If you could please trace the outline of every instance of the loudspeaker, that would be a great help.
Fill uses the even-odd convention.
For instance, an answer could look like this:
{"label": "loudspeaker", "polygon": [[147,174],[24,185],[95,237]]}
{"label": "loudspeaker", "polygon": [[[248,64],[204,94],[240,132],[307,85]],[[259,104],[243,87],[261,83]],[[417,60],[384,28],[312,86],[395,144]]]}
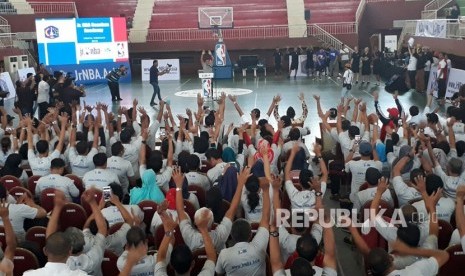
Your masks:
{"label": "loudspeaker", "polygon": [[311,14],[309,9],[308,9],[304,11],[305,20],[308,21],[310,20]]}

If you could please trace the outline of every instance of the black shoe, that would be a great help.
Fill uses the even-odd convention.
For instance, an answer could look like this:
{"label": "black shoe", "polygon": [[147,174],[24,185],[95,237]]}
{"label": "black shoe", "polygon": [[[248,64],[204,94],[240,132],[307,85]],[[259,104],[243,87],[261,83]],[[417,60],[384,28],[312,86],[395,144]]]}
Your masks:
{"label": "black shoe", "polygon": [[361,83],[362,87],[363,86],[365,82],[363,80]]}
{"label": "black shoe", "polygon": [[154,102],[153,102],[149,104],[151,105],[149,106],[154,106],[158,104]]}
{"label": "black shoe", "polygon": [[118,98],[117,101],[122,101],[123,99],[122,98]]}
{"label": "black shoe", "polygon": [[118,101],[115,99],[110,100],[113,102]]}
{"label": "black shoe", "polygon": [[356,81],[355,84],[358,84],[358,81]]}
{"label": "black shoe", "polygon": [[367,85],[367,86],[371,84],[370,83],[368,80]]}

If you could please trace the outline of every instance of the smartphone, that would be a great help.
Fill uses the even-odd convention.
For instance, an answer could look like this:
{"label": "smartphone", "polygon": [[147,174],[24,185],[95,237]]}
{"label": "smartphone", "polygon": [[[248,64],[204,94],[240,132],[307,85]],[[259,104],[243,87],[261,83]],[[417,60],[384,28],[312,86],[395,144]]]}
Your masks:
{"label": "smartphone", "polygon": [[355,135],[355,143],[358,145],[360,143],[360,139],[361,139],[360,135]]}
{"label": "smartphone", "polygon": [[398,121],[398,125],[399,127],[402,126],[403,122],[402,119],[399,119]]}
{"label": "smartphone", "polygon": [[166,136],[166,132],[164,128],[160,128],[159,135],[160,136],[162,137]]}
{"label": "smartphone", "polygon": [[107,186],[105,186],[104,188],[103,186],[103,191],[102,195],[104,199],[104,201],[108,202],[111,198],[112,192],[111,187]]}
{"label": "smartphone", "polygon": [[229,165],[235,167],[237,169],[238,169],[237,166],[236,162],[229,162]]}

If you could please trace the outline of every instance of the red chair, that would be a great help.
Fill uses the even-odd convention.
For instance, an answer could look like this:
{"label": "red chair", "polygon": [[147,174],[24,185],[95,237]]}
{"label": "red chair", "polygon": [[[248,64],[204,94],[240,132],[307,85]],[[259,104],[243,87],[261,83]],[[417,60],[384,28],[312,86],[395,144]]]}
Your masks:
{"label": "red chair", "polygon": [[33,198],[33,196],[31,192],[27,189],[22,187],[14,187],[9,190],[9,194],[13,196],[16,200],[25,194],[26,194],[31,198]]}
{"label": "red chair", "polygon": [[15,252],[14,261],[13,259],[14,266],[13,275],[16,276],[22,276],[26,271],[30,270],[34,270],[39,268],[39,262],[36,256],[30,251],[26,249],[21,248],[17,248]]}
{"label": "red chair", "polygon": [[46,227],[40,226],[34,226],[27,230],[25,238],[28,241],[33,242],[37,244],[41,250],[45,247],[46,241]]}
{"label": "red chair", "polygon": [[188,190],[191,194],[192,192],[197,197],[199,204],[200,207],[205,207],[206,201],[206,193],[204,189],[200,186],[195,184],[191,184],[188,186]]}
{"label": "red chair", "polygon": [[194,217],[196,210],[193,204],[189,201],[185,199],[184,200],[184,209],[185,211],[189,216],[192,222],[193,220],[194,222]]}
{"label": "red chair", "polygon": [[37,183],[41,176],[35,175],[34,176],[30,176],[28,180],[28,187],[27,187],[30,192],[35,196],[35,191],[37,184]]}
{"label": "red chair", "polygon": [[[158,226],[155,232],[154,239],[154,244],[156,249],[158,249],[164,236],[165,236],[165,233],[163,225],[159,225],[161,226]],[[178,245],[182,245],[185,244],[179,227],[178,225],[175,229],[174,237],[175,239],[174,247]]]}
{"label": "red chair", "polygon": [[458,275],[463,275],[463,265],[465,262],[465,253],[462,248],[463,247],[459,244],[447,248],[446,250],[449,254],[449,259],[447,263],[442,266],[439,270],[439,274],[437,274],[441,276]]}
{"label": "red chair", "polygon": [[46,188],[41,192],[40,199],[41,206],[48,212],[52,211],[54,207],[55,188]]}
{"label": "red chair", "polygon": [[111,226],[108,230],[108,235],[111,235],[115,233],[119,230],[120,230],[120,229],[124,223],[125,222],[121,222],[117,223]]}
{"label": "red chair", "polygon": [[145,200],[138,203],[139,208],[144,212],[144,220],[143,220],[147,228],[150,228],[151,223],[154,215],[157,210],[158,205],[157,204],[156,202],[149,200]]}
{"label": "red chair", "polygon": [[6,247],[6,239],[4,227],[1,224],[0,226],[0,239],[2,250],[4,251]]}
{"label": "red chair", "polygon": [[295,184],[299,184],[300,182],[300,170],[292,170],[290,173],[290,177],[291,181]]}
{"label": "red chair", "polygon": [[[394,208],[387,202],[383,200],[380,200],[379,204],[379,208],[382,209],[386,210],[383,215],[384,216],[391,218],[393,213],[394,212]],[[360,211],[359,216],[360,221],[364,222],[364,221],[368,219],[368,217],[365,217],[365,213],[369,214],[369,212],[363,210],[369,210],[372,202],[372,199],[364,204]]]}
{"label": "red chair", "polygon": [[[92,213],[92,210],[89,204],[83,200],[82,199],[82,194],[81,197],[81,206],[83,207],[89,217]],[[95,198],[98,204],[98,201],[99,203],[102,197],[102,191],[98,190],[95,190]]]}
{"label": "red chair", "polygon": [[119,269],[117,268],[117,264],[118,256],[114,253],[108,250],[107,249],[104,253],[104,257],[103,257],[101,265],[101,269],[103,274],[103,276],[108,276],[119,275]]}
{"label": "red chair", "polygon": [[7,175],[0,178],[0,183],[3,184],[8,191],[12,188],[15,187],[22,187],[21,181],[16,177],[15,176]]}
{"label": "red chair", "polygon": [[62,231],[66,230],[69,227],[75,227],[81,229],[82,229],[87,219],[87,215],[86,212],[83,207],[77,204],[73,203],[68,203],[63,206],[63,207],[62,211],[61,211],[59,220]]}
{"label": "red chair", "polygon": [[205,174],[212,168],[211,164],[207,161],[202,161],[201,165],[200,172]]}
{"label": "red chair", "polygon": [[369,187],[367,182],[363,183],[359,188],[359,191],[362,191],[368,189],[368,187]]}
{"label": "red chair", "polygon": [[73,180],[74,184],[79,191],[79,193],[80,197],[85,190],[82,180],[82,179],[77,176],[73,174],[68,174],[64,176],[67,177]]}
{"label": "red chair", "polygon": [[438,240],[438,248],[442,250],[447,248],[449,245],[452,233],[453,233],[454,229],[450,223],[446,221],[439,219],[438,222],[439,229]]}
{"label": "red chair", "polygon": [[198,249],[191,253],[193,254],[194,266],[191,271],[191,275],[198,275],[201,271],[207,259],[205,248],[202,248]]}

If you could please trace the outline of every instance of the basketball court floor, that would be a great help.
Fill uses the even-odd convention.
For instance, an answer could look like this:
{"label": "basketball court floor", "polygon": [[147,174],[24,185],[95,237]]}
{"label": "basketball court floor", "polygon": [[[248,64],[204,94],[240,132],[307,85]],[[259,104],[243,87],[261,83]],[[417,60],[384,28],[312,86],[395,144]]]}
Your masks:
{"label": "basketball court floor", "polygon": [[[302,91],[305,96],[309,112],[305,124],[311,129],[311,134],[305,137],[305,142],[311,151],[315,137],[320,137],[319,122],[314,98],[315,94],[320,96],[323,110],[327,110],[332,107],[336,107],[340,100],[341,81],[325,78],[321,80],[303,77],[295,79],[287,79],[285,75],[278,76],[268,75],[267,77],[247,78],[237,77],[232,80],[216,81],[214,93],[226,92],[238,95],[237,100],[245,114],[249,114],[252,109],[256,107],[260,109],[262,114],[266,113],[274,95],[280,94],[282,99],[279,108],[280,114],[284,114],[288,106],[293,106],[297,117],[301,115],[301,106],[298,96]],[[104,102],[112,106],[112,111],[117,112],[119,106],[131,107],[133,99],[137,99],[140,106],[144,107],[150,115],[154,115],[159,111],[149,105],[153,89],[149,83],[137,80],[130,83],[120,83],[121,96],[124,100],[116,104],[110,101],[110,93],[106,84],[91,85],[86,88],[87,97],[83,98],[87,104],[93,105],[97,102]],[[190,107],[193,111],[197,109],[196,94],[201,91],[201,81],[197,78],[191,78],[183,78],[179,81],[172,81],[160,82],[161,93],[163,98],[170,103],[173,114],[185,114],[185,109]],[[348,234],[340,229],[335,230],[336,235],[338,260],[341,270],[341,275],[362,275],[361,268],[361,260],[350,245],[345,244],[343,240]],[[370,86],[353,85],[352,95],[357,98],[362,98],[367,104],[368,113],[375,112],[373,99],[371,94],[376,87],[372,79]],[[413,104],[418,105],[421,110],[426,101],[425,95],[408,92],[398,97],[406,110]],[[238,126],[242,121],[228,98],[225,113],[225,124],[233,123]],[[380,104],[383,111],[390,107],[396,107],[391,94],[387,93],[382,84],[379,88],[380,92]],[[330,208],[338,208],[338,203],[329,199],[329,192],[325,197],[325,205]],[[13,100],[8,100],[5,104],[10,113],[13,104]],[[272,115],[269,122],[276,127],[277,123]]]}

